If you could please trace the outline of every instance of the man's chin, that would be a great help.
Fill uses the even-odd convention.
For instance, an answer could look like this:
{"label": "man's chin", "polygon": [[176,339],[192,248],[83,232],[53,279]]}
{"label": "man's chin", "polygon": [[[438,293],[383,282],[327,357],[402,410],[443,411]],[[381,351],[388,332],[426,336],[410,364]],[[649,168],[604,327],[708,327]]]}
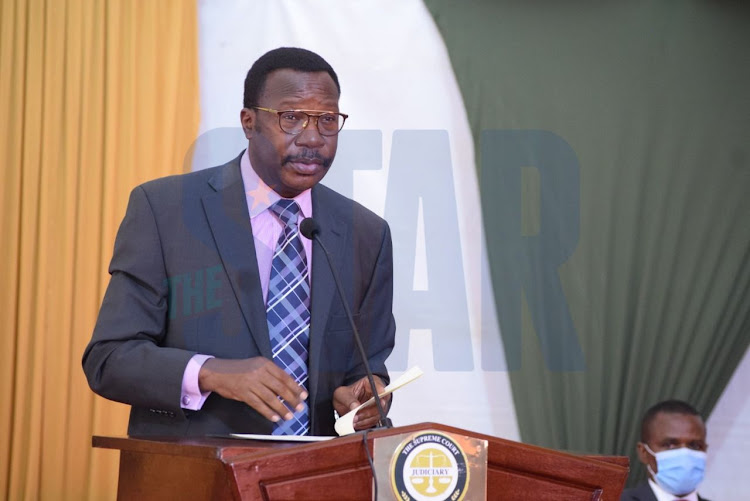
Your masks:
{"label": "man's chin", "polygon": [[284,193],[278,193],[288,198],[292,198],[309,189],[310,189],[322,180],[326,172],[317,172],[313,174],[302,174],[296,173],[285,180],[283,188]]}

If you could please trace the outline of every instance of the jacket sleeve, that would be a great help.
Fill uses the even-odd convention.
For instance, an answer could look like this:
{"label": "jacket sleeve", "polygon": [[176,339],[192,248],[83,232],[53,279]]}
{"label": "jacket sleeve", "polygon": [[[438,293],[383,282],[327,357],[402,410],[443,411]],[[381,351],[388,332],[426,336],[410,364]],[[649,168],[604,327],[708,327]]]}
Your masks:
{"label": "jacket sleeve", "polygon": [[162,344],[169,326],[168,311],[169,289],[159,231],[146,190],[141,186],[132,190],[126,214],[119,229],[109,270],[111,276],[92,337],[83,355],[83,368],[91,389],[103,397],[135,406],[160,409],[175,412],[180,411],[180,400],[182,377],[188,361],[196,353],[186,350],[166,347]]}

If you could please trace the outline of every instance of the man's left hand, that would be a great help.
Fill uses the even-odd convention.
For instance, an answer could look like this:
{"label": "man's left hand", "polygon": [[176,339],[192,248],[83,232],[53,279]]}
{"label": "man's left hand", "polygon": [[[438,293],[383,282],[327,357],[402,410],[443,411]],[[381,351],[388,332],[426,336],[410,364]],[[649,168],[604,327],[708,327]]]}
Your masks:
{"label": "man's left hand", "polygon": [[[373,396],[367,377],[364,377],[350,385],[338,387],[334,392],[333,397],[333,402],[334,408],[339,415],[342,416],[368,400]],[[371,428],[377,425],[380,418],[376,403],[362,409],[357,413],[354,419],[354,427],[357,431]],[[377,376],[373,376],[378,393],[382,393],[385,389],[385,385],[381,379]],[[389,394],[382,399],[384,410],[387,414],[390,405],[391,395]]]}

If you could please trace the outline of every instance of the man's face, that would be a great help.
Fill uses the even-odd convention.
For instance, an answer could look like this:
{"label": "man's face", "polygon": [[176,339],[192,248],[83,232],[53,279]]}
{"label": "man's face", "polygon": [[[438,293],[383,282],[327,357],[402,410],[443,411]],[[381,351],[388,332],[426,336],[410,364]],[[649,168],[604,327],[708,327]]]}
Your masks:
{"label": "man's face", "polygon": [[[315,185],[323,178],[334,159],[337,147],[337,136],[322,136],[318,131],[316,119],[312,118],[305,129],[297,135],[290,135],[280,129],[278,114],[254,109],[242,109],[241,120],[248,142],[249,157],[253,168],[262,180],[282,197],[292,198]],[[280,69],[272,72],[268,75],[257,106],[279,110],[305,110],[338,112],[338,89],[329,74],[325,72],[302,72],[289,69]]]}
{"label": "man's face", "polygon": [[[649,426],[646,441],[649,448],[655,453],[666,450],[672,449],[687,448],[700,451],[707,450],[705,425],[699,416],[659,412]],[[649,465],[654,473],[658,471],[655,457],[645,449],[642,443],[638,443],[637,448],[640,461],[645,465]]]}

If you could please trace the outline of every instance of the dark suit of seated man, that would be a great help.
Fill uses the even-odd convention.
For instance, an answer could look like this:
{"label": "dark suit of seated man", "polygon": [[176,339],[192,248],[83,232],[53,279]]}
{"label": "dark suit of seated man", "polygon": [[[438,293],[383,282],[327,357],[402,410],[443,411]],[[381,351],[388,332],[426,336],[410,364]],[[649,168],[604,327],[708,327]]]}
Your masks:
{"label": "dark suit of seated man", "polygon": [[643,417],[641,427],[641,439],[637,446],[638,458],[647,468],[649,477],[647,482],[626,490],[621,494],[621,501],[709,501],[697,495],[697,489],[704,477],[706,458],[706,428],[703,420],[697,411],[687,403],[677,400],[669,400],[657,404],[650,408]]}
{"label": "dark suit of seated man", "polygon": [[[237,433],[334,435],[334,410],[342,415],[371,397],[365,371],[331,271],[318,245],[300,235],[299,222],[313,216],[320,228],[319,237],[332,255],[380,392],[389,381],[385,361],[394,345],[392,244],[387,222],[357,203],[319,184],[334,160],[339,132],[347,116],[339,111],[340,86],[335,72],[322,57],[304,49],[282,48],[267,52],[253,64],[245,79],[244,106],[239,116],[249,146],[238,157],[222,166],[149,182],[134,189],[116,240],[110,271],[111,277],[91,341],[83,355],[83,368],[92,389],[102,396],[131,405],[129,435],[200,435]],[[379,420],[376,407],[363,408],[355,419],[355,429],[372,428]]]}

